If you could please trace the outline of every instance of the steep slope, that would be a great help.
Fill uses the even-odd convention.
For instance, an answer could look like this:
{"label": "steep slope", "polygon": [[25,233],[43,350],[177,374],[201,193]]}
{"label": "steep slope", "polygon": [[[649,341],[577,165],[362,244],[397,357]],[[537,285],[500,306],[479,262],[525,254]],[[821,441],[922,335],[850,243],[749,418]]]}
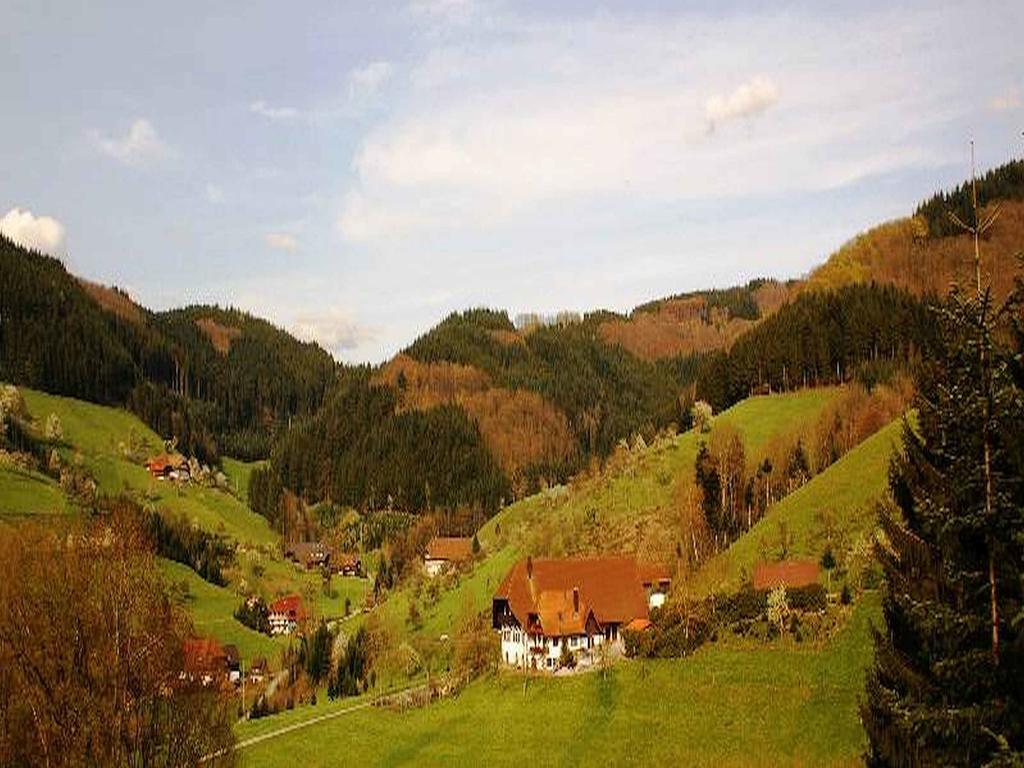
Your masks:
{"label": "steep slope", "polygon": [[[435,604],[418,603],[423,624],[417,633],[432,639],[454,631],[458,617],[468,604],[481,611],[487,606],[496,587],[514,561],[522,556],[566,556],[607,552],[633,552],[646,561],[674,561],[675,544],[687,522],[682,516],[677,496],[679,488],[691,482],[699,443],[705,438],[692,431],[620,451],[602,471],[576,480],[570,485],[554,487],[508,506],[481,527],[477,533],[485,555],[451,590],[442,593]],[[821,388],[786,394],[750,398],[716,417],[714,424],[734,427],[744,439],[749,457],[759,457],[773,439],[790,433],[795,427],[811,425],[841,393],[839,388]],[[389,595],[382,609],[396,620],[404,623],[416,585]]]}
{"label": "steep slope", "polygon": [[866,545],[868,534],[874,530],[876,522],[875,504],[883,498],[887,490],[889,465],[892,454],[899,447],[902,419],[893,422],[865,441],[823,472],[773,506],[765,517],[727,549],[703,567],[686,585],[687,591],[696,594],[735,590],[748,580],[757,560],[778,558],[784,550],[787,557],[819,559],[827,546],[831,544],[840,560],[844,562],[858,545]]}
{"label": "steep slope", "polygon": [[108,405],[129,406],[164,437],[177,436],[183,450],[214,462],[221,451],[244,457],[266,456],[273,433],[291,417],[315,410],[334,377],[335,363],[316,345],[302,343],[266,322],[237,311],[210,307],[196,307],[164,313],[152,313],[131,301],[124,293],[76,279],[58,260],[29,251],[0,236],[0,346],[0,380]]}

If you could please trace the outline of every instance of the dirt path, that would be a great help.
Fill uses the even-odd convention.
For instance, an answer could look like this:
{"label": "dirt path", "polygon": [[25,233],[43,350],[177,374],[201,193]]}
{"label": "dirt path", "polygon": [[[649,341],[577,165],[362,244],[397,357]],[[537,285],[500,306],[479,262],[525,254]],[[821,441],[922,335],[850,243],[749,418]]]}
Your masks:
{"label": "dirt path", "polygon": [[[411,691],[422,689],[426,687],[426,682],[419,682],[408,686],[389,691],[354,705],[327,713],[262,734],[238,741],[231,750],[238,751],[271,739],[277,738],[286,734],[373,706],[380,699]],[[205,758],[202,762],[206,762],[224,753],[218,753]]]}

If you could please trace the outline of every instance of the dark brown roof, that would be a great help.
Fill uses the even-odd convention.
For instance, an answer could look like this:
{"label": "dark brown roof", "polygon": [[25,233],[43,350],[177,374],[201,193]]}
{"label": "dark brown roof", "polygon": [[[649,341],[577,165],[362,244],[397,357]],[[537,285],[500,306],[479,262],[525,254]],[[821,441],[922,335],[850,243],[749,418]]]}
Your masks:
{"label": "dark brown roof", "polygon": [[[573,589],[578,587],[582,604],[591,611],[599,624],[614,623],[625,624],[636,618],[648,618],[648,606],[635,560],[627,557],[600,557],[583,559],[540,559],[532,561],[532,578],[527,575],[527,560],[522,560],[515,564],[499,586],[494,599],[508,601],[510,609],[522,626],[527,626],[531,614],[539,615],[547,634],[550,626],[544,620],[546,614],[550,616],[549,606],[556,598],[548,596],[552,593],[567,596],[571,603]],[[582,611],[585,623],[587,611]]]}
{"label": "dark brown roof", "polygon": [[780,585],[795,588],[817,583],[819,579],[819,568],[818,563],[812,560],[790,560],[774,563],[762,562],[755,565],[753,577],[753,587],[758,590],[774,588]]}
{"label": "dark brown roof", "polygon": [[468,560],[472,554],[472,540],[468,538],[444,537],[435,537],[427,544],[426,555],[427,559],[454,561]]}

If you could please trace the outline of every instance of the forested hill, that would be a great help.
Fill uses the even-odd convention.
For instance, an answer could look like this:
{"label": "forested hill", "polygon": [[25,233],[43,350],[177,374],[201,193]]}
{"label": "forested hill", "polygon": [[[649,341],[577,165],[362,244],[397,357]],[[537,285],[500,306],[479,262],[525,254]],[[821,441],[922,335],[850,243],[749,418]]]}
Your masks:
{"label": "forested hill", "polygon": [[67,272],[61,261],[26,250],[0,235],[0,380],[105,404],[128,406],[164,437],[176,436],[183,451],[214,463],[221,452],[243,457],[266,456],[276,431],[294,417],[317,409],[336,375],[336,363],[315,344],[302,343],[268,323],[241,312],[213,307],[197,307],[156,314],[131,302],[122,292],[83,282]]}
{"label": "forested hill", "polygon": [[[704,398],[719,410],[750,394],[860,379],[871,386],[929,352],[934,325],[925,304],[970,267],[972,243],[943,224],[948,208],[964,219],[967,189],[962,186],[924,202],[913,217],[883,225],[853,239],[804,281],[757,280],[735,288],[678,294],[642,305],[626,316],[605,311],[511,318],[503,311],[476,309],[452,314],[387,363],[375,369],[338,365],[320,347],[300,342],[266,322],[237,311],[201,306],[155,314],[131,302],[125,294],[77,280],[57,261],[0,241],[0,379],[103,403],[127,405],[164,437],[177,436],[183,451],[214,462],[220,452],[246,458],[272,456],[269,467],[254,477],[254,506],[274,521],[301,500],[407,512],[442,509],[471,516],[493,512],[501,503],[568,476],[609,454],[620,439],[645,438],[668,426],[688,427],[692,401]],[[1024,164],[1013,163],[982,176],[977,188],[985,207],[1003,206],[984,246],[985,268],[998,292],[1007,293],[1017,272],[1015,256],[1024,245]]]}

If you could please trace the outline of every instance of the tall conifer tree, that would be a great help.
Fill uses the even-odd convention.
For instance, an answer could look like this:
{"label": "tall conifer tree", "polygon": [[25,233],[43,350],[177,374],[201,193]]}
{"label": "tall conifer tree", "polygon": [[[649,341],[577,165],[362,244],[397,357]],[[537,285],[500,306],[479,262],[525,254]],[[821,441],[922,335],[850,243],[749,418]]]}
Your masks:
{"label": "tall conifer tree", "polygon": [[869,739],[867,764],[882,766],[977,765],[1024,765],[1024,447],[1024,382],[1021,365],[1021,286],[1003,307],[996,307],[982,284],[978,236],[983,229],[974,218],[976,290],[966,293],[954,287],[940,313],[943,342],[934,361],[924,366],[918,382],[918,427],[904,426],[904,451],[892,461],[891,487],[896,509],[883,509],[881,519],[886,541],[878,549],[888,582],[884,603],[886,630],[875,633],[875,664],[869,676],[862,716]]}

